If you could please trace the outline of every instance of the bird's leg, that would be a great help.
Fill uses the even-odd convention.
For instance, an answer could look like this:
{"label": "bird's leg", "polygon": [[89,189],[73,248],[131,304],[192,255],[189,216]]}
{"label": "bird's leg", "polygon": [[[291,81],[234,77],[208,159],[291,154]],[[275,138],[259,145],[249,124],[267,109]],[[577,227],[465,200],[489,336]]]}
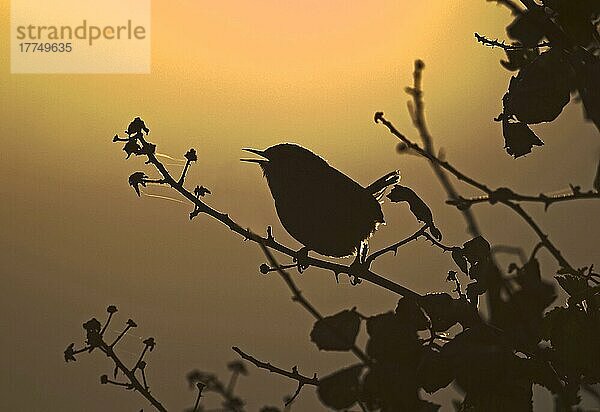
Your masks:
{"label": "bird's leg", "polygon": [[[354,271],[361,272],[368,269],[366,264],[366,260],[368,253],[369,248],[367,242],[363,240],[360,244],[358,248],[356,258],[350,266]],[[353,279],[351,276],[351,281],[354,286],[360,283],[360,278],[355,275]]]}
{"label": "bird's leg", "polygon": [[358,256],[361,256],[359,261],[361,264],[365,264],[369,249],[369,246],[367,241],[363,240],[361,242]]}
{"label": "bird's leg", "polygon": [[296,252],[296,256],[294,260],[297,264],[297,268],[300,274],[310,266],[307,262],[309,249],[310,248],[304,247],[301,248],[301,249]]}

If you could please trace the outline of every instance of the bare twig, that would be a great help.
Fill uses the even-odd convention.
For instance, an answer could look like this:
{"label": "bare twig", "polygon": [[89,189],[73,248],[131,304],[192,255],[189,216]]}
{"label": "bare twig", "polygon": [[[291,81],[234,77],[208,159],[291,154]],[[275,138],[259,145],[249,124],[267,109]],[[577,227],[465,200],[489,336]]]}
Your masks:
{"label": "bare twig", "polygon": [[500,188],[490,195],[468,198],[459,197],[458,199],[451,199],[446,201],[446,203],[457,207],[462,210],[475,204],[484,203],[488,203],[493,204],[499,201],[499,197],[508,200],[518,202],[528,202],[543,203],[546,210],[552,204],[560,202],[564,202],[577,200],[594,199],[600,199],[600,192],[591,190],[586,192],[575,191],[569,194],[553,196],[549,196],[542,193],[537,196],[518,194],[507,188]]}
{"label": "bare twig", "polygon": [[198,382],[197,381],[196,386],[198,390],[198,393],[192,412],[197,412],[199,407],[199,405],[202,395],[203,390],[205,387],[205,386],[202,382]]}
{"label": "bare twig", "polygon": [[[416,60],[413,75],[413,87],[405,89],[413,98],[413,104],[409,104],[409,109],[413,122],[419,133],[424,146],[424,150],[435,157],[435,151],[432,137],[428,129],[425,119],[424,103],[422,97],[422,72],[425,66],[422,60]],[[430,160],[430,165],[447,194],[449,199],[457,199],[460,197],[446,173],[440,165],[436,162]],[[467,210],[463,210],[462,212],[467,224],[467,232],[475,237],[481,234],[476,221],[471,211]]]}
{"label": "bare twig", "polygon": [[496,47],[500,48],[504,50],[516,50],[531,49],[547,47],[551,46],[550,42],[543,42],[531,47],[526,47],[520,44],[512,44],[510,45],[505,43],[504,41],[492,40],[478,33],[473,33],[478,42],[486,46],[491,47]]}
{"label": "bare twig", "polygon": [[268,370],[270,372],[275,373],[293,380],[297,381],[298,385],[295,394],[285,402],[286,406],[292,403],[299,393],[304,385],[309,385],[318,386],[319,382],[316,373],[311,377],[304,376],[299,373],[296,366],[292,367],[291,371],[288,371],[259,360],[250,355],[245,353],[239,348],[235,346],[231,348],[242,357],[242,359],[249,361],[259,368]]}

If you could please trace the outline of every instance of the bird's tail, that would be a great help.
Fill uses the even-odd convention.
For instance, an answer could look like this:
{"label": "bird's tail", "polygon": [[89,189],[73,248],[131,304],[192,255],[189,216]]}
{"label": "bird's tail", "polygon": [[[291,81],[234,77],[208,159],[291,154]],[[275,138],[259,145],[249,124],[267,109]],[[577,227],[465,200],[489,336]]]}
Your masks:
{"label": "bird's tail", "polygon": [[383,191],[388,187],[397,183],[400,179],[400,171],[396,170],[385,175],[377,180],[365,188],[371,194],[378,199],[383,195]]}

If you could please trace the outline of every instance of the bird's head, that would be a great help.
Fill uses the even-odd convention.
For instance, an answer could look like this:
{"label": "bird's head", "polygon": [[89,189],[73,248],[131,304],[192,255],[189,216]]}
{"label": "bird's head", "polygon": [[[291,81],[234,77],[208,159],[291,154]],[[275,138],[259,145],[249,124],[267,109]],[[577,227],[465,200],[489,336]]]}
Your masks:
{"label": "bird's head", "polygon": [[305,148],[296,144],[286,143],[282,143],[270,147],[264,150],[246,148],[242,150],[246,151],[262,157],[258,159],[239,159],[245,162],[257,163],[262,169],[268,180],[275,176],[290,175],[303,175],[328,165],[322,158]]}

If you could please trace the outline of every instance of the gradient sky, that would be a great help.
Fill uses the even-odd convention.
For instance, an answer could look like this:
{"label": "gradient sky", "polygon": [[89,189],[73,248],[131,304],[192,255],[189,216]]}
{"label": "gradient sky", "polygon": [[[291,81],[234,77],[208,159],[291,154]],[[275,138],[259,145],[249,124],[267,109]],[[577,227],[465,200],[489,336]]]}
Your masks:
{"label": "gradient sky", "polygon": [[[285,234],[275,214],[272,200],[258,168],[239,162],[242,147],[264,147],[282,141],[294,141],[312,149],[364,185],[391,170],[401,169],[403,181],[429,203],[447,244],[458,244],[468,240],[460,214],[444,204],[445,197],[424,160],[395,153],[396,140],[372,120],[374,112],[381,110],[412,138],[417,138],[407,113],[404,86],[410,84],[414,58],[426,60],[424,87],[428,121],[438,147],[443,147],[450,162],[492,186],[506,186],[531,194],[565,189],[571,183],[590,188],[600,154],[597,129],[582,120],[581,105],[570,103],[555,123],[535,127],[547,145],[516,161],[504,152],[500,125],[491,120],[498,114],[510,74],[500,67],[501,52],[476,45],[473,31],[505,39],[504,26],[511,20],[507,10],[487,2],[407,1],[223,1],[152,1],[152,72],[148,75],[11,75],[9,60],[9,4],[1,0],[0,116],[2,196],[0,331],[2,411],[132,411],[148,405],[138,395],[99,384],[99,375],[112,372],[109,360],[94,353],[66,366],[61,353],[69,342],[83,343],[81,324],[92,316],[103,317],[108,303],[120,308],[112,334],[131,316],[140,326],[122,343],[123,359],[134,362],[142,342],[136,337],[155,336],[158,346],[150,355],[148,374],[153,393],[174,411],[192,405],[195,394],[187,389],[185,373],[196,367],[226,376],[225,363],[235,358],[232,344],[284,368],[298,365],[301,372],[323,376],[354,360],[347,354],[319,353],[309,339],[312,317],[290,301],[289,292],[276,276],[259,276],[258,267],[264,260],[258,246],[247,243],[207,216],[188,222],[189,206],[154,198],[137,198],[126,182],[130,173],[145,169],[140,159],[125,160],[121,147],[110,142],[137,115],[145,120],[159,151],[179,158],[192,146],[200,156],[189,175],[189,185],[202,184],[213,191],[206,201],[257,232],[273,224],[275,237],[294,247],[300,246]],[[600,257],[595,235],[600,229],[597,203],[553,205],[547,213],[534,204],[532,213],[572,263],[581,267]],[[325,314],[356,306],[364,314],[393,310],[398,297],[367,284],[352,288],[344,276],[338,286],[330,273],[312,269],[296,279],[308,298]],[[373,269],[419,292],[452,290],[444,275],[453,265],[449,257],[420,241],[379,260]],[[517,244],[530,251],[537,239],[511,212],[499,206],[480,205],[475,208],[485,235],[494,244]],[[281,405],[281,397],[296,390],[293,383],[250,367],[250,376],[240,381],[239,389],[252,411],[265,404]],[[374,237],[370,246],[376,249],[413,232],[418,226],[405,206],[385,204],[386,225]],[[293,411],[320,410],[313,389],[304,390]],[[555,272],[556,264],[544,254],[541,267],[548,278]],[[164,189],[151,188],[148,193],[174,196]],[[470,188],[458,186],[465,195],[476,194]],[[438,399],[448,399],[452,392],[446,390]]]}

